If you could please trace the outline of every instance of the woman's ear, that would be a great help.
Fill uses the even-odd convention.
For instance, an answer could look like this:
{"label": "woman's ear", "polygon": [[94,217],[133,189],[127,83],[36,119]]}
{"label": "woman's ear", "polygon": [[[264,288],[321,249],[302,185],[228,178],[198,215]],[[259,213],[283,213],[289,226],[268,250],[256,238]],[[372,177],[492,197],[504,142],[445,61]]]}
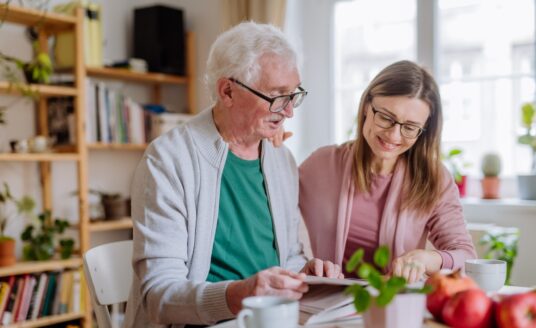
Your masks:
{"label": "woman's ear", "polygon": [[227,106],[232,105],[233,100],[233,96],[232,81],[227,78],[220,78],[217,82],[216,86],[217,90],[217,94],[220,101]]}

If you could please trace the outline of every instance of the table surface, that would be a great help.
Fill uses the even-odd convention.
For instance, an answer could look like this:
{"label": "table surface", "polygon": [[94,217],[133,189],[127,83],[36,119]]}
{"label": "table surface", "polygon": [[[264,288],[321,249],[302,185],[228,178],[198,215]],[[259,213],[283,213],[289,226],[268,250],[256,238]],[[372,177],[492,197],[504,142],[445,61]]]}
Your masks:
{"label": "table surface", "polygon": [[[355,319],[333,323],[317,324],[309,326],[298,326],[301,327],[329,328],[363,328],[364,326],[363,322],[361,318]],[[514,286],[505,286],[496,293],[505,295],[519,293],[528,291],[535,288],[522,287]],[[447,327],[428,318],[423,321],[423,328],[440,328]],[[212,328],[237,328],[236,320],[229,321],[212,326]]]}

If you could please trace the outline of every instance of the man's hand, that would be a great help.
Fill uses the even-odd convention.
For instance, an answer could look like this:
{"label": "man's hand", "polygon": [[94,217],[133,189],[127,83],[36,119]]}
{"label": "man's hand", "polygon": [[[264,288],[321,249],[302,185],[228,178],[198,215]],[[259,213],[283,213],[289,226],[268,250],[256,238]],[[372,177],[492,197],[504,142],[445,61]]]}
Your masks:
{"label": "man's hand", "polygon": [[312,275],[321,277],[324,276],[330,278],[337,278],[341,279],[345,277],[341,270],[340,266],[329,261],[323,261],[319,259],[315,258],[308,261],[305,265],[300,272],[304,273],[308,275]]}
{"label": "man's hand", "polygon": [[277,134],[270,138],[269,137],[269,141],[271,141],[274,147],[280,147],[283,143],[283,142],[289,138],[293,135],[293,133],[289,131],[285,131],[283,127],[282,127],[278,130]]}
{"label": "man's hand", "polygon": [[300,299],[304,293],[308,291],[308,286],[304,281],[306,275],[302,273],[296,273],[277,267],[274,267],[261,271],[247,279],[231,282],[227,288],[226,293],[226,298],[229,309],[233,314],[237,314],[240,310],[242,301],[245,297],[263,295],[273,295],[282,296],[293,299]]}
{"label": "man's hand", "polygon": [[432,250],[413,250],[395,259],[392,266],[392,274],[398,276],[405,277],[409,284],[423,279],[425,274],[429,275],[440,270],[441,269],[442,261],[441,255],[437,252]]}

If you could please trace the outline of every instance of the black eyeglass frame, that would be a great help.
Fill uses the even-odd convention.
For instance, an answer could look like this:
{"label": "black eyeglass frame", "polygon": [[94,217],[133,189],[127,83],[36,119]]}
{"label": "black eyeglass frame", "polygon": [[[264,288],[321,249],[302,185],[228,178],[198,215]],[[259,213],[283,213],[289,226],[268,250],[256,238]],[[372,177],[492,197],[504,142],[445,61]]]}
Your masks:
{"label": "black eyeglass frame", "polygon": [[[298,95],[302,95],[302,100],[297,105],[293,104],[293,109],[299,106],[305,97],[309,93],[305,89],[300,86],[297,87],[299,91],[291,94],[272,97],[267,96],[234,78],[229,78],[229,80],[240,85],[252,93],[270,103],[269,111],[273,113],[278,113],[284,110],[293,99]],[[288,98],[287,102],[277,110],[272,110],[272,106],[275,101],[280,98]]]}
{"label": "black eyeglass frame", "polygon": [[[377,126],[384,129],[389,129],[393,127],[398,124],[401,127],[400,132],[403,137],[410,139],[415,139],[419,137],[426,129],[422,128],[417,125],[409,123],[404,123],[396,121],[396,120],[386,113],[383,112],[376,109],[375,110],[374,104],[373,106],[371,102],[371,109],[373,113],[373,121],[377,113],[379,113],[388,117],[391,121],[391,126],[387,127],[384,127],[379,125],[375,122],[374,122],[376,126]],[[413,127],[418,129],[418,132],[416,136],[412,137],[407,136],[403,133],[403,129],[401,129],[405,126],[408,126]]]}

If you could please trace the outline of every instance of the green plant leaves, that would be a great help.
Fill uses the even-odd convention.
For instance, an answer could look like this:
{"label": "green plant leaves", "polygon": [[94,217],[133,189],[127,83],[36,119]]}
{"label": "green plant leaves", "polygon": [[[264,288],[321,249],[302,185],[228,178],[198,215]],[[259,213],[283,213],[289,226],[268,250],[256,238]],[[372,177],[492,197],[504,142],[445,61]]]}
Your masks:
{"label": "green plant leaves", "polygon": [[367,310],[369,307],[371,303],[371,296],[369,292],[364,288],[360,286],[362,288],[360,288],[355,292],[354,297],[354,305],[357,311],[357,312],[361,313]]}
{"label": "green plant leaves", "polygon": [[521,109],[522,113],[522,122],[524,127],[530,128],[533,122],[536,111],[534,105],[531,103],[526,103],[524,104],[523,104]]}
{"label": "green plant leaves", "polygon": [[346,264],[346,271],[349,272],[354,272],[359,264],[360,264],[363,258],[364,254],[364,249],[358,249],[351,257],[349,261]]}
{"label": "green plant leaves", "polygon": [[375,268],[371,265],[367,263],[364,263],[360,265],[357,272],[358,276],[363,279],[368,279],[370,274],[375,271],[377,272]]}
{"label": "green plant leaves", "polygon": [[381,246],[375,251],[373,260],[376,265],[381,268],[386,268],[389,263],[390,256],[388,247],[386,246]]}

